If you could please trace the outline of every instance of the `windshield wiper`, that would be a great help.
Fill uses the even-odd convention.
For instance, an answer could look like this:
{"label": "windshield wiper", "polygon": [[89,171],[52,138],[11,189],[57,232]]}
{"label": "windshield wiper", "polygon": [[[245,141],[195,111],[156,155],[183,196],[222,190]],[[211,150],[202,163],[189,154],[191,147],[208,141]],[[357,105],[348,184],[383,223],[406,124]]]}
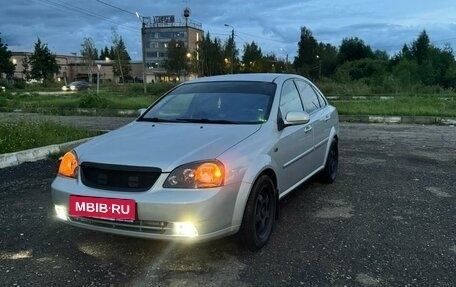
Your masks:
{"label": "windshield wiper", "polygon": [[199,123],[220,124],[238,124],[238,122],[226,120],[216,119],[198,118],[180,118],[175,120],[179,122]]}
{"label": "windshield wiper", "polygon": [[154,117],[152,118],[142,118],[137,121],[155,122],[178,122],[175,120],[166,119]]}

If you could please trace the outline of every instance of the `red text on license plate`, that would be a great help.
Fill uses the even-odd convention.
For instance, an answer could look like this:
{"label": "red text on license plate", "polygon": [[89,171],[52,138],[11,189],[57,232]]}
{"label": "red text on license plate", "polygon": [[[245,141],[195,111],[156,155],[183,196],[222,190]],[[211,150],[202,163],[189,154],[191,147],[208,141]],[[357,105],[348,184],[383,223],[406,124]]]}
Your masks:
{"label": "red text on license plate", "polygon": [[92,197],[70,196],[70,201],[69,210],[70,216],[90,217],[94,217],[110,219],[130,220],[134,220],[136,216],[136,205],[134,200],[126,199],[118,199],[106,198]]}

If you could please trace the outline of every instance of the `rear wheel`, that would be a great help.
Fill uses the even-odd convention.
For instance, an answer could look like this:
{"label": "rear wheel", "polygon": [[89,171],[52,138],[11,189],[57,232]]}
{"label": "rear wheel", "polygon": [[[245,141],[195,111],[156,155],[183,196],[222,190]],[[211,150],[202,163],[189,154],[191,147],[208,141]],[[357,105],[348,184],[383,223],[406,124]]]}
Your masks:
{"label": "rear wheel", "polygon": [[244,244],[246,248],[252,251],[255,251],[263,247],[268,241],[272,232],[275,217],[276,205],[277,204],[274,184],[270,177],[266,175],[262,175],[255,183],[250,195],[244,212],[244,216],[239,235],[242,243]]}
{"label": "rear wheel", "polygon": [[333,140],[331,144],[324,168],[321,172],[320,175],[320,182],[325,183],[330,183],[334,182],[337,176],[338,166],[338,145],[337,140]]}

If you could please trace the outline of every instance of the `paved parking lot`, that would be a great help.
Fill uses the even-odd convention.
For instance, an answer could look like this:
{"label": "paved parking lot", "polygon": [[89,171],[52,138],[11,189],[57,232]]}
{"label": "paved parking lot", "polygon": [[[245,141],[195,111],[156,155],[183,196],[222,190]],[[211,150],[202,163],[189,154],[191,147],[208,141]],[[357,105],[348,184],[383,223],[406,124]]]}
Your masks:
{"label": "paved parking lot", "polygon": [[233,237],[203,244],[191,245],[127,238],[73,228],[55,221],[50,203],[50,185],[57,168],[56,162],[49,160],[23,164],[12,168],[0,169],[0,282],[6,286],[97,286],[101,285],[154,286],[422,286],[454,286],[456,281],[456,190],[454,182],[456,175],[456,126],[386,125],[342,124],[340,144],[340,174],[334,185],[324,185],[314,182],[304,184],[280,203],[281,217],[267,246],[258,253],[246,252],[237,245]]}

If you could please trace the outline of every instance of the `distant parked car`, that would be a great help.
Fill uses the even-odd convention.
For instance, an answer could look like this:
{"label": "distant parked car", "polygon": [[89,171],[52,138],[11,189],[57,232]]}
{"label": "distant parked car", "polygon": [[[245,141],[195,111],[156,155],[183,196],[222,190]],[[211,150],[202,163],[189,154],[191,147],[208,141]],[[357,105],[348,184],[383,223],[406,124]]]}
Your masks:
{"label": "distant parked car", "polygon": [[202,241],[238,233],[248,250],[256,250],[264,246],[270,237],[279,207],[279,200],[306,180],[317,174],[322,183],[331,183],[336,179],[338,164],[338,148],[339,122],[336,108],[330,105],[318,88],[307,79],[297,75],[273,74],[242,74],[200,78],[179,85],[158,100],[146,110],[141,110],[141,116],[135,121],[117,130],[100,136],[77,147],[62,157],[58,173],[51,187],[57,218],[77,227],[136,237],[175,240]]}
{"label": "distant parked car", "polygon": [[77,81],[73,82],[68,85],[62,87],[62,90],[65,91],[70,91],[68,90],[75,91],[86,90],[90,88],[91,86],[91,84],[85,81]]}

